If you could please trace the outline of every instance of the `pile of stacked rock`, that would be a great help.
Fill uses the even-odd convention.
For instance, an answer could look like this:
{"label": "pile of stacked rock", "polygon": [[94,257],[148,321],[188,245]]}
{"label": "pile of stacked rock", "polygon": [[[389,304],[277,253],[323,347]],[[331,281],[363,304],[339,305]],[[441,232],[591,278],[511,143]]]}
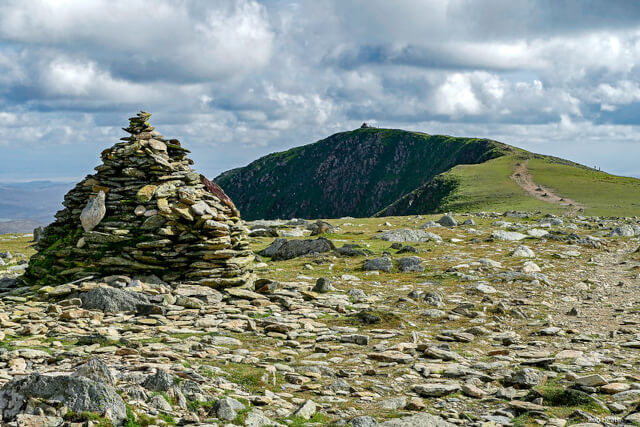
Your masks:
{"label": "pile of stacked rock", "polygon": [[132,135],[101,153],[103,164],[95,168],[96,174],[88,176],[66,195],[63,204],[66,208],[56,213],[56,221],[47,227],[42,238],[37,244],[38,253],[32,257],[24,278],[27,282],[53,284],[67,282],[93,275],[123,274],[137,276],[154,274],[168,282],[187,282],[216,287],[249,285],[253,281],[252,268],[253,254],[248,248],[247,229],[242,225],[238,210],[221,188],[190,168],[192,162],[178,140],[163,138],[148,122],[150,114],[142,112],[130,119],[130,126],[124,130]]}

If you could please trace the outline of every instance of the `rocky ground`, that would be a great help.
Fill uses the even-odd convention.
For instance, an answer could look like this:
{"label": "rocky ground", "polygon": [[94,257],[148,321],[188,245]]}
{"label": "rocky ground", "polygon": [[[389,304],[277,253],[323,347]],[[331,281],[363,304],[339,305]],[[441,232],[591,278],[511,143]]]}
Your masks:
{"label": "rocky ground", "polygon": [[247,224],[252,230],[252,249],[261,254],[257,272],[260,279],[252,289],[217,290],[201,286],[164,283],[156,278],[116,276],[88,279],[56,287],[25,287],[16,281],[33,249],[28,248],[30,236],[0,236],[0,372],[0,417],[6,426],[112,425],[291,425],[415,426],[492,425],[640,424],[640,221],[636,218],[548,217],[537,213],[455,215],[451,217],[425,216],[360,219],[346,218],[317,223],[302,221],[261,221]]}

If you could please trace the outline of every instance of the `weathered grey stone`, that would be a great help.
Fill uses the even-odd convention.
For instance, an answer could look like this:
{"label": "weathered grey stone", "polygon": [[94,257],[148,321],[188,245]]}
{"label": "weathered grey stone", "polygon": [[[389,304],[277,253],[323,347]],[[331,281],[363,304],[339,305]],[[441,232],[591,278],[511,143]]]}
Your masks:
{"label": "weathered grey stone", "polygon": [[80,215],[80,221],[83,228],[86,232],[93,230],[103,219],[106,213],[105,201],[106,197],[104,191],[99,191],[95,198],[89,200],[86,206],[82,211]]}
{"label": "weathered grey stone", "polygon": [[101,359],[93,358],[75,370],[72,376],[80,376],[112,386],[115,386],[115,380],[111,372],[106,364]]}
{"label": "weathered grey stone", "polygon": [[350,421],[351,426],[356,427],[374,427],[379,426],[379,424],[373,417],[367,416],[360,416],[352,419]]}
{"label": "weathered grey stone", "polygon": [[117,313],[137,310],[138,306],[145,304],[149,304],[149,300],[144,293],[131,292],[114,288],[97,287],[79,295],[79,297],[82,301],[82,307],[91,310],[99,310],[104,312]]}
{"label": "weathered grey stone", "polygon": [[543,376],[541,372],[531,368],[524,368],[517,371],[511,375],[510,379],[510,383],[518,387],[527,388],[531,388],[537,386],[541,381]]}
{"label": "weathered grey stone", "polygon": [[254,407],[250,412],[247,413],[244,423],[244,427],[260,427],[273,426],[274,422],[264,415],[262,411]]}
{"label": "weathered grey stone", "polygon": [[312,290],[314,292],[321,293],[325,293],[329,292],[333,290],[333,287],[330,280],[326,278],[318,278],[315,285]]}
{"label": "weathered grey stone", "polygon": [[316,413],[317,409],[315,402],[311,400],[307,400],[294,412],[294,416],[301,417],[308,420]]}
{"label": "weathered grey stone", "polygon": [[458,223],[453,217],[451,213],[449,213],[443,216],[437,221],[440,225],[448,227],[454,227],[458,225]]}
{"label": "weathered grey stone", "polygon": [[335,249],[335,252],[343,256],[355,257],[356,256],[365,256],[371,253],[371,251],[362,248],[358,245],[354,244],[344,244],[342,247]]}
{"label": "weathered grey stone", "polygon": [[170,390],[173,386],[175,382],[173,377],[166,371],[162,369],[158,369],[156,373],[146,378],[142,385],[144,387],[149,390],[156,391],[166,391]]}
{"label": "weathered grey stone", "polygon": [[44,235],[44,227],[38,227],[33,230],[33,241],[36,243],[40,242],[43,239]]}
{"label": "weathered grey stone", "polygon": [[313,253],[321,253],[328,252],[336,248],[330,240],[321,237],[314,240],[289,240],[283,243],[275,252],[272,257],[272,260],[277,261],[290,259]]}
{"label": "weathered grey stone", "polygon": [[228,397],[218,400],[214,405],[214,409],[218,418],[229,421],[234,420],[237,416],[237,412],[245,409],[245,405],[235,399]]}
{"label": "weathered grey stone", "polygon": [[404,257],[397,260],[398,264],[398,270],[401,272],[423,272],[425,269],[423,265],[422,266],[423,259],[419,257],[415,256],[410,256],[408,257]]}
{"label": "weathered grey stone", "polygon": [[516,257],[531,258],[535,257],[535,253],[528,247],[525,245],[520,245],[512,252],[511,256]]}
{"label": "weathered grey stone", "polygon": [[528,236],[524,234],[516,232],[511,232],[503,230],[496,230],[492,232],[491,237],[497,240],[514,241],[518,241],[527,238]]}
{"label": "weathered grey stone", "polygon": [[262,256],[271,258],[283,244],[287,242],[287,239],[277,238],[268,246],[264,249],[258,252],[259,255]]}
{"label": "weathered grey stone", "polygon": [[378,271],[391,272],[393,265],[391,259],[386,256],[382,257],[368,260],[366,260],[363,266],[363,271]]}
{"label": "weathered grey stone", "polygon": [[635,231],[633,227],[627,224],[623,224],[615,228],[609,233],[609,237],[632,237],[635,235]]}
{"label": "weathered grey stone", "polygon": [[5,406],[1,413],[5,420],[11,420],[25,407],[27,398],[37,398],[62,402],[72,410],[79,413],[86,411],[95,412],[101,414],[108,412],[115,425],[120,425],[126,418],[126,405],[122,399],[111,386],[80,376],[47,376],[36,373],[12,380],[5,384],[0,391],[0,403],[0,407]]}
{"label": "weathered grey stone", "polygon": [[379,237],[383,240],[393,242],[415,242],[438,241],[442,241],[441,237],[433,233],[420,230],[404,229],[398,230],[392,230],[383,232]]}
{"label": "weathered grey stone", "polygon": [[173,409],[171,405],[162,395],[157,394],[152,396],[150,402],[150,406],[153,408],[158,409],[164,412],[168,412],[173,410],[171,409]]}
{"label": "weathered grey stone", "polygon": [[380,424],[383,427],[454,427],[455,425],[444,420],[440,417],[426,413],[422,413],[407,417],[391,419]]}

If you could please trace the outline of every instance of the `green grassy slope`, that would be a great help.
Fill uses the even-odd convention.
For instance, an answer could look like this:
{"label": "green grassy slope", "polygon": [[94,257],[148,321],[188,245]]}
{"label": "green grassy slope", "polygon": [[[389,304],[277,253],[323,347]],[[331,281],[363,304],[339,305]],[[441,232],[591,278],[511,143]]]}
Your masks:
{"label": "green grassy slope", "polygon": [[531,197],[510,178],[517,162],[522,160],[516,155],[506,155],[480,164],[470,165],[459,165],[442,174],[429,183],[402,198],[382,211],[378,212],[375,216],[384,216],[455,211],[492,211],[523,210],[534,211],[541,210],[552,213],[561,213],[564,208]]}
{"label": "green grassy slope", "polygon": [[[528,169],[535,183],[551,189],[559,196],[571,199],[583,205],[585,215],[606,216],[631,216],[640,214],[640,179],[617,176],[598,171],[564,160],[517,150],[516,152],[475,165],[458,165],[436,178],[442,182],[447,182],[452,191],[442,197],[436,209],[423,210],[423,212],[474,211],[498,211],[515,210],[538,211],[560,214],[568,211],[567,207],[543,201],[529,195],[514,181],[510,178],[518,163],[528,160]],[[399,212],[388,208],[378,214],[382,216]],[[410,214],[419,213],[414,210],[406,209]],[[412,205],[420,205],[419,197]],[[414,192],[419,194],[419,189]]]}
{"label": "green grassy slope", "polygon": [[560,213],[566,208],[539,200],[529,195],[514,181],[510,177],[519,161],[523,161],[521,156],[509,155],[483,163],[474,167],[458,166],[446,173],[459,181],[459,186],[454,194],[447,203],[442,206],[443,211],[495,211],[518,210],[536,211],[540,210],[552,213]]}
{"label": "green grassy slope", "polygon": [[535,182],[553,189],[556,193],[577,201],[585,205],[585,213],[589,215],[599,215],[631,216],[640,215],[640,179],[617,176],[587,168],[578,168],[552,162],[545,159],[536,158],[529,161],[529,169]]}

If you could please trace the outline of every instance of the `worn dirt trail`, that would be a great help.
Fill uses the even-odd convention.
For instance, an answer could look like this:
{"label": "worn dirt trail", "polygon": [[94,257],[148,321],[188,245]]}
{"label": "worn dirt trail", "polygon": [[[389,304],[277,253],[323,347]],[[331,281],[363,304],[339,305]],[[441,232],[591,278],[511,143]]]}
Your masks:
{"label": "worn dirt trail", "polygon": [[557,204],[568,207],[571,213],[574,214],[579,210],[584,208],[583,205],[571,199],[561,197],[553,192],[550,188],[539,185],[535,183],[528,169],[528,161],[524,161],[519,163],[511,176],[514,181],[530,195],[540,200],[550,203]]}

